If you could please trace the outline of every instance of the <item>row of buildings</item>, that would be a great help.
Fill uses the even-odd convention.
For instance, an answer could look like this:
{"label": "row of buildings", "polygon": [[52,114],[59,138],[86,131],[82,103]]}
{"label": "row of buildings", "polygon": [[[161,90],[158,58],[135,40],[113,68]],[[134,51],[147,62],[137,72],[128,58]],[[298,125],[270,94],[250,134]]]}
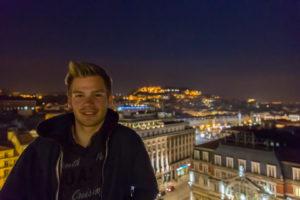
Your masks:
{"label": "row of buildings", "polygon": [[300,199],[300,147],[299,143],[300,133],[300,128],[296,126],[290,126],[283,129],[264,129],[260,130],[248,129],[241,127],[236,127],[222,131],[224,138],[204,144],[194,146],[193,154],[191,158],[190,175],[190,186],[192,193],[191,200],[230,199],[252,200],[285,199]]}
{"label": "row of buildings", "polygon": [[15,128],[10,128],[6,131],[5,129],[5,131],[1,130],[0,133],[0,189],[2,188],[4,184],[6,179],[8,176],[14,165],[17,161],[19,157],[27,146],[37,137],[36,133],[31,133],[27,131],[22,131]]}
{"label": "row of buildings", "polygon": [[[188,173],[187,169],[189,164],[190,158],[193,152],[193,147],[195,143],[195,129],[190,127],[188,122],[183,122],[185,121],[178,122],[174,120],[174,113],[166,113],[162,112],[160,113],[152,112],[140,111],[125,117],[123,113],[119,113],[120,117],[119,123],[134,129],[143,140],[153,167],[153,169],[159,182],[165,182],[174,179],[176,179],[181,176]],[[1,132],[0,145],[0,188],[2,187],[9,173],[16,161],[28,144],[34,140],[36,136],[36,132],[20,131],[16,128],[6,128]],[[47,114],[45,118],[50,117]]]}
{"label": "row of buildings", "polygon": [[134,129],[143,140],[153,167],[157,179],[163,182],[175,179],[183,175],[188,173],[188,169],[190,158],[193,152],[193,147],[195,143],[195,129],[189,126],[189,122],[183,122],[185,121],[178,122],[174,120],[174,113],[154,113],[142,111],[127,117],[121,115],[120,118],[119,123],[130,128]]}

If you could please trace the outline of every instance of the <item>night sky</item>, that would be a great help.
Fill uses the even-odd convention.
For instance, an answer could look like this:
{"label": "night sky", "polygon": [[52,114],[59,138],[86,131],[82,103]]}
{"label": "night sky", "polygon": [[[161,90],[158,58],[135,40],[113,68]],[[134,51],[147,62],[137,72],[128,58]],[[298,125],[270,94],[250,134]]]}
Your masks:
{"label": "night sky", "polygon": [[162,86],[189,87],[215,95],[223,95],[240,99],[254,98],[260,101],[278,101],[287,102],[300,100],[300,6],[299,1],[241,1],[130,1],[117,2],[99,1],[65,1],[58,3],[47,1],[34,2],[30,1],[18,1],[2,0],[0,4],[0,87],[28,93],[65,92],[64,78],[67,72],[69,60],[84,61],[96,63],[107,69],[114,81],[114,92],[126,94],[132,90],[144,86]]}

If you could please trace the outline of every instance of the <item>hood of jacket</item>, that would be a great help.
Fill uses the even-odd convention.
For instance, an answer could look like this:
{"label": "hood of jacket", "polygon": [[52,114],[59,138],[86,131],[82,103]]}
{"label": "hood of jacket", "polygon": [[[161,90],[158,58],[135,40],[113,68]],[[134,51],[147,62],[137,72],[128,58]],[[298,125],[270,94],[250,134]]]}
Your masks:
{"label": "hood of jacket", "polygon": [[[45,120],[38,124],[37,128],[37,132],[39,136],[43,138],[52,140],[60,144],[62,144],[66,141],[68,140],[68,133],[70,126],[71,123],[75,121],[75,117],[73,112],[72,112],[70,113],[69,113],[53,117],[49,119]],[[114,111],[108,108],[107,113],[104,122],[101,128],[105,130],[104,133],[106,137],[107,138],[117,125],[119,120],[119,114]]]}

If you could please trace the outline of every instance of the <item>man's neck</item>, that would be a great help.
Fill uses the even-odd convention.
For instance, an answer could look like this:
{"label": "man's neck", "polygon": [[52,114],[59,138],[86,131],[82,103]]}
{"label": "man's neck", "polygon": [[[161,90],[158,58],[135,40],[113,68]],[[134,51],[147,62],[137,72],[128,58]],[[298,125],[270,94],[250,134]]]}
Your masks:
{"label": "man's neck", "polygon": [[98,125],[89,127],[85,126],[84,126],[75,120],[75,128],[73,125],[72,129],[73,135],[76,143],[84,147],[85,148],[89,145],[92,137],[96,132],[98,132],[101,127],[102,127],[104,120],[100,123]]}

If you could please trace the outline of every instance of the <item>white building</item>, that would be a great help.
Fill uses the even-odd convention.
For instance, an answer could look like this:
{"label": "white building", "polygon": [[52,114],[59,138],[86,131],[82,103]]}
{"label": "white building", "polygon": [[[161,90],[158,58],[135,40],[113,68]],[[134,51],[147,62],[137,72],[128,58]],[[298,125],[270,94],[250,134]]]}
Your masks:
{"label": "white building", "polygon": [[[167,120],[166,118],[162,119],[153,116],[147,117],[141,115],[140,117],[137,116],[129,118],[125,118],[121,115],[119,123],[133,129],[140,135],[143,140],[151,161],[156,177],[164,182],[176,178],[180,176],[188,173],[189,159],[193,151],[193,146],[195,143],[195,130],[189,126],[189,122],[178,122]],[[173,116],[169,113],[165,116],[167,117],[171,115],[170,119]]]}

